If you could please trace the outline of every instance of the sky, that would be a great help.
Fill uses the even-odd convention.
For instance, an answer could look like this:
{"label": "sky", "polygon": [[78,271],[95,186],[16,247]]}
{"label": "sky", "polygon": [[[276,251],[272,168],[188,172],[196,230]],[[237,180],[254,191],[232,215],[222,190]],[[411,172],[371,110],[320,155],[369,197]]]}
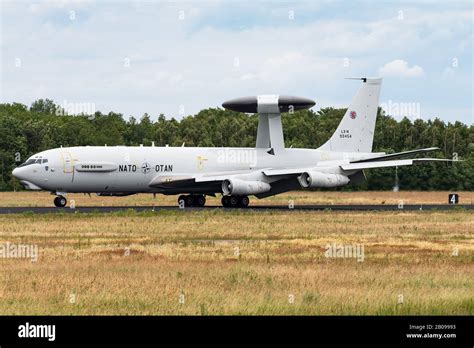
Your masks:
{"label": "sky", "polygon": [[311,98],[317,102],[314,110],[325,107],[347,107],[361,82],[343,79],[347,77],[384,77],[380,103],[387,113],[400,120],[405,114],[410,118],[434,119],[438,117],[448,122],[460,121],[470,125],[474,123],[473,60],[473,1],[223,1],[21,1],[0,0],[0,33],[1,67],[0,102],[18,102],[28,105],[39,98],[49,98],[69,111],[112,111],[139,118],[146,112],[155,120],[159,114],[179,119],[209,107],[218,107],[226,100],[249,95],[270,94],[292,95]]}

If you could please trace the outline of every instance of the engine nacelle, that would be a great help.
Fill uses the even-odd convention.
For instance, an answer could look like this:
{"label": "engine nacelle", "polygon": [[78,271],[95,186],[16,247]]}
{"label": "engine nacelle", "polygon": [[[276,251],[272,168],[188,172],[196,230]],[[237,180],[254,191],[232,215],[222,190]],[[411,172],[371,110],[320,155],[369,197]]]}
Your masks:
{"label": "engine nacelle", "polygon": [[260,181],[252,181],[237,179],[227,179],[222,182],[222,190],[225,195],[252,195],[261,193],[269,191],[271,188],[270,184]]}
{"label": "engine nacelle", "polygon": [[347,176],[339,174],[328,174],[317,172],[306,172],[299,175],[298,179],[300,183],[303,188],[319,188],[317,187],[325,188],[341,186],[348,184],[350,180]]}

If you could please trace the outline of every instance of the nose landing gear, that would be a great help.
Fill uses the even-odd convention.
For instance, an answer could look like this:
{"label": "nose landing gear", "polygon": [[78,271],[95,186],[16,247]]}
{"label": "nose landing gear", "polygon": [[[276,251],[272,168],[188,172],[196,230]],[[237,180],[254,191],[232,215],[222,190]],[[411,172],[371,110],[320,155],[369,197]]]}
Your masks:
{"label": "nose landing gear", "polygon": [[58,196],[54,198],[54,203],[56,207],[62,207],[66,206],[67,203],[67,199],[63,196]]}

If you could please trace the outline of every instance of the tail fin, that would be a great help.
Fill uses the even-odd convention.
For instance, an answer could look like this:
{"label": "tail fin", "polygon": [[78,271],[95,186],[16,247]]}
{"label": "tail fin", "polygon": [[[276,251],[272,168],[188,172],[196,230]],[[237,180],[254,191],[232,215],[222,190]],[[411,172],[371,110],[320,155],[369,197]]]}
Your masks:
{"label": "tail fin", "polygon": [[351,103],[340,123],[336,131],[328,141],[319,148],[319,150],[327,151],[348,152],[361,152],[368,153],[372,151],[373,140],[380,93],[382,81],[382,78],[361,78],[363,83]]}

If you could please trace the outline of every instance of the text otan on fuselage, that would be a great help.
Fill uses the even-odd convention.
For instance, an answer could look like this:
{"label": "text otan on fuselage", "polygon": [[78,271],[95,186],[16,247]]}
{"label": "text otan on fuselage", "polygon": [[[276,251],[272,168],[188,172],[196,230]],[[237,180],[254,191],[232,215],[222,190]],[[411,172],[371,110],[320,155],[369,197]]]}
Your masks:
{"label": "text otan on fuselage", "polygon": [[[128,164],[122,164],[124,165],[119,165],[118,170],[120,172],[136,172],[140,168],[136,165]],[[154,166],[155,172],[172,172],[173,170],[173,165],[169,164],[158,164]]]}

